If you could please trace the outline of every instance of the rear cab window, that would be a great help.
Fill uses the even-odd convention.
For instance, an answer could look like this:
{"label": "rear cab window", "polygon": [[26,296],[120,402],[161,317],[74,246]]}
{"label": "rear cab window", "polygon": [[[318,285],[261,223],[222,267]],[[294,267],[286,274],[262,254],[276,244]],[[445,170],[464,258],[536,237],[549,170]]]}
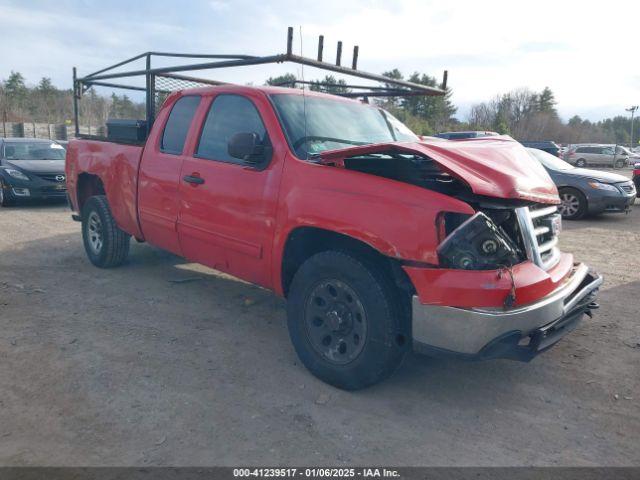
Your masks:
{"label": "rear cab window", "polygon": [[181,155],[183,151],[185,140],[193,119],[195,112],[201,101],[201,96],[189,95],[178,99],[173,106],[166,123],[161,140],[160,149],[163,153]]}

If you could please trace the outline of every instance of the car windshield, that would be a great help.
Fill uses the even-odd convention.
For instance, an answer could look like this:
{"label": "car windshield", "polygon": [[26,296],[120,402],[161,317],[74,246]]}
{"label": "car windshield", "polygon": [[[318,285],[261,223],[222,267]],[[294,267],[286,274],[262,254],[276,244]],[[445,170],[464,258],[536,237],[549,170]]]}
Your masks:
{"label": "car windshield", "polygon": [[4,144],[4,157],[8,160],[64,160],[66,151],[62,146],[54,142],[8,142]]}
{"label": "car windshield", "polygon": [[571,170],[575,168],[568,163],[553,155],[541,150],[532,148],[527,148],[528,152],[535,158],[541,162],[545,167],[554,170]]}
{"label": "car windshield", "polygon": [[286,133],[297,158],[306,159],[310,155],[324,151],[358,145],[399,141],[419,141],[418,137],[407,127],[394,117],[378,108],[356,102],[312,96],[285,94],[275,94],[271,97],[279,115]]}
{"label": "car windshield", "polygon": [[620,154],[627,155],[632,155],[632,152],[625,147],[621,146],[617,146],[619,155]]}

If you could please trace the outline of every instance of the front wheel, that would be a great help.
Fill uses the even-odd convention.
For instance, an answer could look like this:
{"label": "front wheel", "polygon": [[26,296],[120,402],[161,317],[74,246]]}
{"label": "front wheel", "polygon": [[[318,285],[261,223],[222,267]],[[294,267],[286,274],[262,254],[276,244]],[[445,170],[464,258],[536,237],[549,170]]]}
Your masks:
{"label": "front wheel", "polygon": [[626,163],[624,160],[616,160],[614,167],[620,169],[624,167]]}
{"label": "front wheel", "polygon": [[575,164],[577,168],[582,168],[586,167],[586,160],[584,159],[578,159]]}
{"label": "front wheel", "polygon": [[570,188],[560,190],[559,195],[562,202],[558,209],[563,219],[572,220],[577,220],[583,218],[587,211],[587,201],[584,195],[580,191]]}
{"label": "front wheel", "polygon": [[127,258],[130,245],[130,236],[118,227],[112,214],[105,196],[93,196],[86,202],[82,210],[82,230],[84,246],[88,257],[92,264],[101,268],[108,268],[121,265]]}
{"label": "front wheel", "polygon": [[393,373],[400,364],[410,344],[409,324],[400,293],[376,262],[356,257],[350,253],[338,251],[325,251],[310,257],[299,269],[295,275],[289,292],[287,309],[289,334],[298,356],[307,369],[320,379],[339,388],[350,390],[360,389],[378,383]]}

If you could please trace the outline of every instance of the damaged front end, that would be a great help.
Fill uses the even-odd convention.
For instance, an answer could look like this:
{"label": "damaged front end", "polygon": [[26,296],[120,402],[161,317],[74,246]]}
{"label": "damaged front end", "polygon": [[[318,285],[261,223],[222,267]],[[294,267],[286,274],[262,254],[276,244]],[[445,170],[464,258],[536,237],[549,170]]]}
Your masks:
{"label": "damaged front end", "polygon": [[475,214],[441,211],[434,220],[438,265],[407,263],[403,268],[415,289],[413,300],[413,341],[416,349],[430,353],[456,354],[468,358],[506,358],[528,360],[552,345],[575,327],[585,313],[597,308],[594,299],[603,278],[582,264],[574,263],[572,255],[561,253],[557,245],[562,222],[556,206],[559,202],[556,187],[542,166],[531,159],[522,146],[510,138],[502,137],[472,141],[369,145],[321,153],[320,163],[378,176],[424,188],[465,202]]}
{"label": "damaged front end", "polygon": [[561,222],[555,206],[533,205],[506,209],[484,209],[469,217],[448,233],[447,223],[460,221],[460,214],[441,215],[445,237],[437,248],[440,264],[438,268],[405,268],[416,290],[412,304],[412,332],[415,351],[433,355],[455,356],[472,360],[500,358],[528,361],[555,344],[578,325],[586,313],[589,317],[598,306],[595,299],[603,278],[581,263],[574,263],[572,255],[561,253],[557,246]]}
{"label": "damaged front end", "polygon": [[559,203],[556,187],[542,166],[528,155],[522,146],[508,137],[495,138],[460,142],[438,141],[431,143],[399,143],[368,145],[324,152],[318,156],[319,163],[377,176],[423,188],[461,200],[477,212],[473,215],[442,211],[435,220],[438,243],[437,254],[440,268],[475,270],[487,270],[508,268],[529,260],[547,271],[558,263],[560,254],[556,246],[561,221],[554,205]]}
{"label": "damaged front end", "polygon": [[437,250],[441,266],[448,268],[455,268],[471,270],[483,270],[494,269],[500,266],[510,267],[524,260],[521,248],[513,241],[501,225],[506,222],[513,214],[508,211],[499,211],[497,215],[499,221],[495,221],[483,212],[479,212],[463,220],[466,215],[450,213],[441,214],[437,223],[444,222],[443,226],[438,228],[446,232],[451,229],[450,224],[463,221],[449,233],[439,246]]}

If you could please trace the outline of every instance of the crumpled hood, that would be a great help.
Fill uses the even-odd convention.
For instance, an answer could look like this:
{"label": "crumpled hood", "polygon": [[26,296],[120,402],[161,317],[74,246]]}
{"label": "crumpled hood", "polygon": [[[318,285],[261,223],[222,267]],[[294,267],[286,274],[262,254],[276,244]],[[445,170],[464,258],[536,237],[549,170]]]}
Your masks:
{"label": "crumpled hood", "polygon": [[445,171],[469,185],[473,192],[478,195],[507,199],[519,199],[551,204],[560,204],[556,186],[542,165],[530,156],[523,146],[507,135],[455,141],[432,139],[419,142],[372,144],[322,152],[319,157],[323,163],[343,163],[342,160],[354,156],[393,151],[427,156],[440,165]]}

